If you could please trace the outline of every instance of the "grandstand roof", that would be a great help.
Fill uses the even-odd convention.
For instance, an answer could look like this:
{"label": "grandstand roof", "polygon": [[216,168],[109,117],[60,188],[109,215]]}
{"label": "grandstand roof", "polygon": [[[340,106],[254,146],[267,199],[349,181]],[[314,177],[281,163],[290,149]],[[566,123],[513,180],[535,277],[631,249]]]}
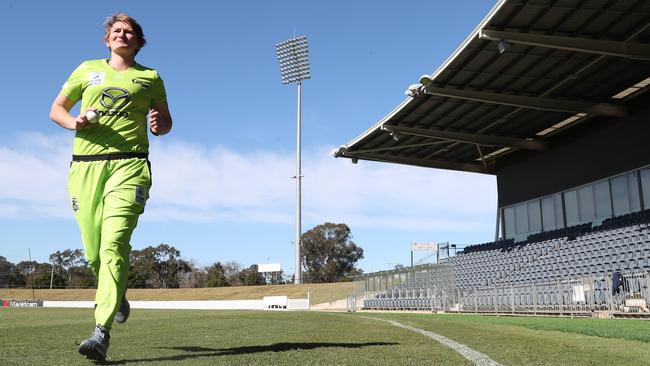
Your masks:
{"label": "grandstand roof", "polygon": [[650,0],[501,0],[462,44],[433,74],[422,78],[419,84],[409,87],[411,95],[394,110],[361,135],[332,153],[337,157],[395,163],[426,167],[492,174],[508,164],[513,156],[552,149],[566,131],[579,124],[586,125],[600,119],[620,119],[634,113],[629,102],[644,92],[650,81]]}

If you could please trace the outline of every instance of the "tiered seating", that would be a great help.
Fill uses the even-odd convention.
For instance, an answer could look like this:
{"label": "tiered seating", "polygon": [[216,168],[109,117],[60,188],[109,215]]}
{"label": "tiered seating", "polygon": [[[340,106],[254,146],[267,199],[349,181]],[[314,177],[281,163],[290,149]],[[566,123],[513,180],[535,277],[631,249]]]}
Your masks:
{"label": "tiered seating", "polygon": [[650,210],[645,210],[643,211],[637,212],[624,215],[618,216],[604,220],[599,228],[602,230],[606,230],[631,226],[638,225],[646,225],[650,223]]}
{"label": "tiered seating", "polygon": [[572,240],[587,233],[592,231],[592,223],[587,223],[585,224],[543,232],[529,235],[526,242],[521,244],[538,242],[543,241],[560,238],[567,238],[570,240]]}
{"label": "tiered seating", "polygon": [[509,240],[504,240],[487,243],[480,244],[468,246],[462,252],[468,254],[468,253],[484,251],[499,250],[506,250],[513,247],[515,244],[514,239],[507,239]]}
{"label": "tiered seating", "polygon": [[454,265],[456,269],[456,279],[455,286],[462,288],[469,288],[489,286],[506,281],[514,273],[546,256],[551,252],[560,248],[562,244],[566,242],[566,239],[553,239],[551,240],[509,247],[506,249],[500,249],[484,251],[475,251],[468,254],[462,253],[448,259],[446,263]]}
{"label": "tiered seating", "polygon": [[609,274],[616,270],[627,272],[635,272],[650,269],[650,231],[644,227],[632,226],[606,231],[596,231],[566,242],[553,251],[535,261],[528,263],[510,276],[507,280],[513,283],[529,283],[560,280],[572,278],[593,277]]}
{"label": "tiered seating", "polygon": [[[601,225],[593,227],[588,224],[532,235],[524,242],[516,243],[512,240],[487,243],[466,247],[464,251],[444,261],[445,271],[438,265],[431,265],[429,270],[421,269],[410,273],[408,281],[378,294],[374,298],[365,300],[364,307],[371,309],[400,309],[425,310],[441,305],[440,301],[447,301],[451,290],[463,293],[464,299],[471,299],[475,290],[476,307],[507,306],[511,303],[524,304],[535,303],[535,307],[544,302],[551,302],[559,308],[572,300],[571,285],[558,294],[557,283],[567,283],[584,278],[607,279],[616,270],[626,273],[642,273],[650,270],[650,210],[605,220]],[[592,303],[605,304],[608,286],[605,280],[594,280]],[[500,296],[479,298],[482,293],[497,288],[513,288]],[[539,284],[538,288],[531,293],[530,287]]]}

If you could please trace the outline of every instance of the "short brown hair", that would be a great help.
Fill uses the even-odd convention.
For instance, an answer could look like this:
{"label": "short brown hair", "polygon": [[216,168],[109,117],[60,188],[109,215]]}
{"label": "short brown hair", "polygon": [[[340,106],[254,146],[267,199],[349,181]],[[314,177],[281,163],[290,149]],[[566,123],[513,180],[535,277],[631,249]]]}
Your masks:
{"label": "short brown hair", "polygon": [[138,48],[136,51],[136,55],[140,49],[146,45],[146,40],[144,36],[142,28],[138,22],[133,18],[126,13],[120,12],[107,17],[104,23],[105,33],[105,41],[108,42],[108,38],[112,27],[115,23],[119,22],[123,22],[129,24],[133,29],[135,33],[138,40]]}

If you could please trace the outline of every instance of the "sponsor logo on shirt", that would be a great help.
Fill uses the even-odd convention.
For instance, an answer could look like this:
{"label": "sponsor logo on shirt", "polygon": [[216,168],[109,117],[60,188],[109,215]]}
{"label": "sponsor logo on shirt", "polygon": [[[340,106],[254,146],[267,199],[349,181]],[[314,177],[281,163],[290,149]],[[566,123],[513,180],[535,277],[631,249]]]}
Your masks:
{"label": "sponsor logo on shirt", "polygon": [[135,78],[131,80],[133,81],[132,82],[139,85],[146,89],[150,87],[150,83],[145,79],[139,78]]}
{"label": "sponsor logo on shirt", "polygon": [[123,108],[130,100],[130,93],[126,89],[114,87],[109,87],[102,90],[100,101],[101,105],[106,108],[115,110]]}
{"label": "sponsor logo on shirt", "polygon": [[90,72],[89,75],[88,79],[89,85],[99,85],[103,84],[105,73],[103,72]]}

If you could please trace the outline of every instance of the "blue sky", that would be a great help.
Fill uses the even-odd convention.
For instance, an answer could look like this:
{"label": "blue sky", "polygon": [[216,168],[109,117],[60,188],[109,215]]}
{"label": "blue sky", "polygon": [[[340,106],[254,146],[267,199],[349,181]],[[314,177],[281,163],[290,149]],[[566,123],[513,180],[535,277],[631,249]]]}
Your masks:
{"label": "blue sky", "polygon": [[150,140],[154,182],[147,208],[131,241],[136,249],[165,242],[178,248],[184,257],[204,266],[216,261],[237,261],[247,266],[254,263],[281,262],[286,273],[293,273],[295,142],[296,86],[282,85],[274,45],[296,35],[308,36],[312,78],[303,83],[303,232],[325,221],[348,223],[354,236],[353,240],[366,251],[360,266],[370,272],[409,262],[409,242],[479,243],[493,240],[496,209],[496,181],[490,176],[359,161],[358,165],[329,156],[330,150],[353,139],[395,108],[405,98],[403,91],[425,73],[431,74],[458,47],[496,2],[479,0],[433,1],[227,1],[54,2],[0,0],[5,34],[0,69],[4,88],[0,88],[1,125],[0,144],[0,254],[15,262],[27,259],[29,247],[33,258],[44,262],[56,250],[81,247],[80,237],[69,206],[66,185],[73,133],[57,126],[48,119],[49,107],[69,73],[83,60],[109,57],[103,42],[103,18],[117,11],[127,11],[141,23],[149,43],[136,58],[139,63],[158,69],[165,82],[175,128],[170,135]]}

